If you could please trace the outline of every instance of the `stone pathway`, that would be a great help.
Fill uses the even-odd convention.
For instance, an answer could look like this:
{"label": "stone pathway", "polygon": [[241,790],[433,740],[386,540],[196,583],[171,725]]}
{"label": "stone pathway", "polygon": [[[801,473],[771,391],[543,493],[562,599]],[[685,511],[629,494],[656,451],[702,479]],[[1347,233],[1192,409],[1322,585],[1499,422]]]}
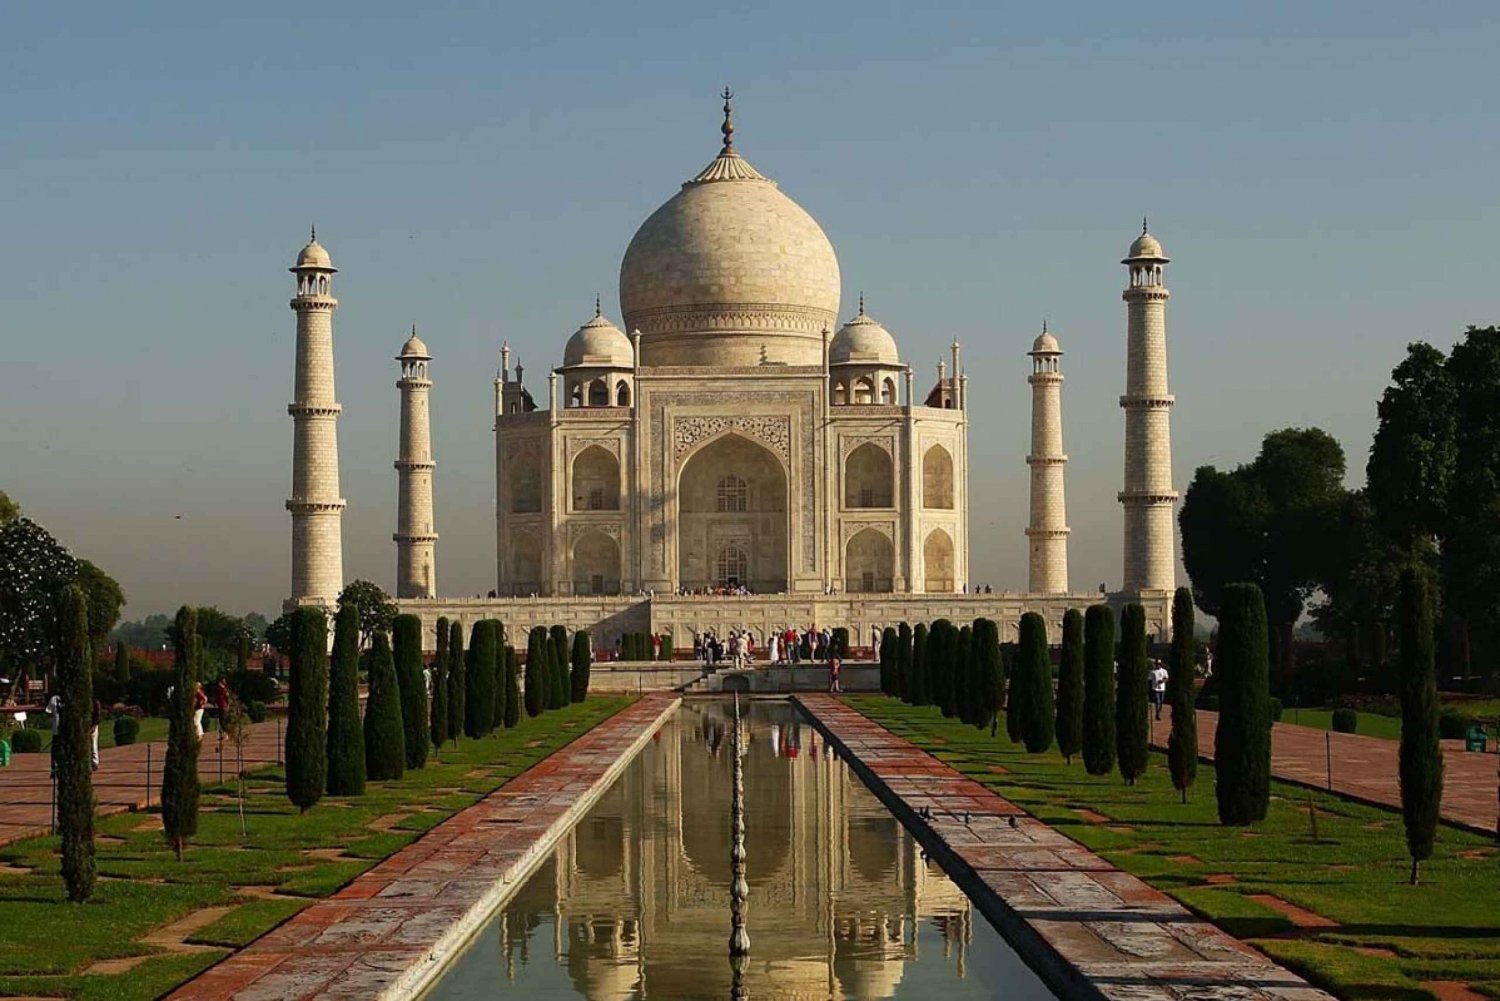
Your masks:
{"label": "stone pathway", "polygon": [[167,996],[172,1001],[293,1001],[297,999],[414,998],[549,852],[559,837],[587,811],[680,703],[675,694],[649,694],[360,876],[332,897],[322,900]]}
{"label": "stone pathway", "polygon": [[795,697],[855,769],[970,896],[982,913],[1029,959],[1060,997],[1141,1001],[1230,998],[1240,1001],[1332,1001],[1330,997],[1133,876],[1121,871],[1006,800],[828,695]]}
{"label": "stone pathway", "polygon": [[[92,775],[99,816],[139,809],[159,803],[166,742],[161,741],[100,749],[101,767]],[[14,754],[10,767],[0,770],[0,844],[50,832],[52,790],[49,753]],[[248,769],[276,763],[280,743],[278,721],[273,720],[254,725],[244,748],[244,765]],[[217,733],[211,730],[205,735],[199,762],[199,775],[205,784],[219,781],[220,761]],[[234,745],[223,742],[223,774],[227,780],[235,773]]]}
{"label": "stone pathway", "polygon": [[[1332,790],[1351,798],[1399,810],[1398,757],[1399,741],[1384,738],[1329,732],[1288,723],[1273,724],[1272,772],[1278,778],[1321,789],[1329,789],[1329,760],[1331,752]],[[1485,834],[1494,834],[1497,828],[1497,767],[1500,763],[1495,755],[1465,752],[1460,741],[1444,741],[1445,774],[1442,811],[1445,821]],[[1199,749],[1204,759],[1212,761],[1218,713],[1198,710]],[[1163,749],[1171,726],[1165,714],[1162,720],[1153,722],[1153,746]]]}

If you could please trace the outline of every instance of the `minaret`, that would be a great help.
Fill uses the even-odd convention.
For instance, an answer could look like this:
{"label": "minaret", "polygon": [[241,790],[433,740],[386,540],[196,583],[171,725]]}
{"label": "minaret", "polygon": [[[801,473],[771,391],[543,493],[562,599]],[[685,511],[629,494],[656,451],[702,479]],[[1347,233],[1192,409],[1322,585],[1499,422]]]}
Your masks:
{"label": "minaret", "polygon": [[1035,594],[1063,594],[1068,592],[1067,537],[1064,474],[1067,457],[1062,448],[1061,389],[1064,380],[1060,365],[1062,354],[1059,343],[1044,325],[1029,354],[1033,366],[1028,381],[1032,388],[1032,418],[1031,451],[1026,460],[1030,470],[1030,521],[1025,533],[1029,541],[1029,592]]}
{"label": "minaret", "polygon": [[429,405],[431,382],[428,376],[428,364],[431,358],[426,346],[417,336],[415,326],[398,356],[401,376],[396,384],[401,392],[400,455],[394,464],[399,480],[397,530],[393,537],[397,547],[397,569],[396,594],[398,598],[432,598],[436,596],[435,575],[435,547],[438,537],[433,528],[432,480],[436,464],[431,453]]}
{"label": "minaret", "polygon": [[292,497],[285,503],[292,516],[292,583],[288,607],[313,603],[332,609],[343,586],[341,520],[346,503],[340,494],[336,425],[341,409],[335,398],[332,316],[339,303],[331,294],[331,279],[336,271],[326,250],[316,241],[315,231],[290,270],[296,277],[296,294],[289,304],[297,317],[294,402],[287,408],[294,421],[294,440]]}
{"label": "minaret", "polygon": [[1160,243],[1147,232],[1144,219],[1142,233],[1130,246],[1128,256],[1121,262],[1128,268],[1128,288],[1122,293],[1127,306],[1127,375],[1125,395],[1119,401],[1125,411],[1124,486],[1118,497],[1124,508],[1124,551],[1122,590],[1130,594],[1144,590],[1172,590],[1175,586],[1174,506],[1179,494],[1173,489],[1169,414],[1175,398],[1168,393],[1165,308],[1169,294],[1164,284],[1164,267],[1168,262]]}

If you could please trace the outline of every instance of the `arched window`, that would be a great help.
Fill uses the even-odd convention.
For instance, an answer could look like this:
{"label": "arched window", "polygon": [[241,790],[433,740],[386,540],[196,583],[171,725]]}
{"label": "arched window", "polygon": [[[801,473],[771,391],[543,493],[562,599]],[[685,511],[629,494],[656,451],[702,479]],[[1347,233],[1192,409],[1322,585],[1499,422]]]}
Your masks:
{"label": "arched window", "polygon": [[847,404],[847,389],[844,383],[835,383],[833,389],[833,405],[838,406],[842,406]]}
{"label": "arched window", "polygon": [[737,476],[731,474],[719,479],[716,488],[716,511],[721,512],[746,512],[748,505],[748,491],[746,481]]}
{"label": "arched window", "polygon": [[894,469],[892,460],[888,452],[873,442],[866,442],[853,450],[846,461],[844,493],[846,508],[889,508],[893,506],[894,483]]}
{"label": "arched window", "polygon": [[597,379],[589,385],[589,407],[607,407],[609,403],[609,394],[607,385],[603,379]]}
{"label": "arched window", "polygon": [[569,393],[569,399],[568,406],[576,408],[582,405],[582,388],[580,384],[576,383],[571,383]]}
{"label": "arched window", "polygon": [[941,445],[933,445],[924,456],[922,471],[923,493],[923,506],[932,509],[954,509],[954,471],[951,456]]}
{"label": "arched window", "polygon": [[896,401],[896,385],[893,379],[888,378],[882,383],[881,404],[894,405]]}
{"label": "arched window", "polygon": [[739,545],[730,543],[721,547],[716,556],[716,583],[721,586],[730,587],[742,585],[747,581],[749,570],[749,559],[747,551]]}
{"label": "arched window", "polygon": [[616,395],[616,405],[620,407],[628,407],[630,404],[630,393],[628,384],[623,379],[617,384]]}
{"label": "arched window", "polygon": [[941,529],[936,529],[926,538],[923,549],[925,588],[928,593],[950,593],[956,590],[954,578],[954,548],[952,540],[948,534]]}
{"label": "arched window", "polygon": [[862,377],[854,382],[852,389],[852,402],[856,404],[869,404],[873,402],[873,387],[869,379]]}
{"label": "arched window", "polygon": [[601,446],[591,445],[580,452],[573,462],[572,473],[571,494],[574,511],[619,510],[620,488],[620,465],[615,456]]}
{"label": "arched window", "polygon": [[511,482],[511,510],[515,513],[531,513],[540,512],[542,508],[542,474],[540,452],[535,448],[526,448],[514,453],[508,471]]}

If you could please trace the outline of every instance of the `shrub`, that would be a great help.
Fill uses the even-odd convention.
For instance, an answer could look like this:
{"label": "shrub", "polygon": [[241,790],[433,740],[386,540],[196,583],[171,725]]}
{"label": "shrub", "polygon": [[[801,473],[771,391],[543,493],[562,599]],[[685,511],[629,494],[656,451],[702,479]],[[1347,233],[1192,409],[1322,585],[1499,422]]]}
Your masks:
{"label": "shrub", "polygon": [[878,650],[878,657],[880,669],[880,686],[882,693],[888,696],[895,695],[894,677],[897,635],[894,628],[888,626],[883,630]]}
{"label": "shrub", "polygon": [[673,635],[670,633],[666,633],[661,636],[660,651],[658,659],[665,662],[672,662],[675,654]]}
{"label": "shrub", "polygon": [[474,738],[481,738],[494,729],[496,651],[487,619],[471,626],[470,646],[465,659],[465,735]]}
{"label": "shrub", "polygon": [[553,625],[549,634],[551,645],[549,652],[549,674],[548,709],[558,709],[567,706],[570,701],[570,684],[568,678],[569,648],[567,628],[560,625]]}
{"label": "shrub", "polygon": [[130,657],[127,645],[122,641],[116,643],[114,654],[114,679],[122,686],[128,683],[131,677],[130,662]]}
{"label": "shrub", "polygon": [[92,677],[92,697],[100,702],[103,706],[109,707],[121,702],[126,686],[117,681],[113,674],[100,671],[96,671]]}
{"label": "shrub", "polygon": [[192,723],[201,644],[196,632],[196,611],[184,605],[177,613],[172,630],[174,649],[174,663],[168,746],[162,774],[161,809],[165,837],[180,861],[187,840],[196,834],[199,799],[198,759],[200,748]]}
{"label": "shrub", "polygon": [[1267,622],[1263,594],[1256,584],[1233,584],[1223,587],[1216,672],[1220,680],[1221,710],[1215,737],[1216,788],[1219,819],[1224,825],[1244,825],[1263,820],[1268,809],[1271,747],[1268,713],[1269,690]]}
{"label": "shrub", "polygon": [[114,718],[112,726],[115,746],[122,746],[130,745],[136,742],[140,729],[140,722],[130,715],[121,715]]}
{"label": "shrub", "polygon": [[[366,756],[363,727],[360,717],[358,682],[359,656],[359,611],[353,603],[347,603],[340,608],[336,618],[332,660],[329,675],[329,720],[327,734],[327,794],[337,796],[358,796],[364,793],[366,785]],[[254,721],[254,710],[246,710]]]}
{"label": "shrub", "polygon": [[1220,700],[1217,694],[1207,696],[1202,699],[1203,708],[1209,711],[1218,712],[1220,707]]}
{"label": "shrub", "polygon": [[972,625],[964,625],[958,629],[955,662],[955,693],[954,698],[958,717],[962,722],[973,725],[979,709],[975,699],[975,687],[973,681],[975,673],[974,662],[975,650]]}
{"label": "shrub", "polygon": [[368,693],[363,729],[366,770],[368,780],[399,780],[404,774],[406,755],[399,686],[389,639],[383,631],[377,631],[373,637],[369,670]]}
{"label": "shrub", "polygon": [[849,654],[849,633],[847,628],[841,626],[833,628],[831,643],[832,655],[845,660]]}
{"label": "shrub", "polygon": [[1085,686],[1082,749],[1086,771],[1095,776],[1108,774],[1114,767],[1115,741],[1115,685],[1114,666],[1115,624],[1112,610],[1106,605],[1089,606],[1085,614],[1084,635]]}
{"label": "shrub", "polygon": [[235,670],[226,676],[227,684],[236,698],[243,703],[251,701],[260,701],[269,704],[278,701],[281,697],[281,690],[275,679],[263,671],[241,671]]}
{"label": "shrub", "polygon": [[430,739],[426,684],[423,669],[421,620],[410,613],[397,616],[393,624],[393,642],[397,681],[400,695],[404,737],[405,765],[410,770],[425,768]]}
{"label": "shrub", "polygon": [[930,690],[930,703],[937,706],[943,715],[950,718],[954,715],[953,686],[953,659],[958,638],[951,622],[945,618],[939,618],[932,623],[928,631],[925,655]]}
{"label": "shrub", "polygon": [[1333,711],[1331,719],[1331,728],[1335,732],[1354,734],[1358,732],[1358,713],[1354,709],[1340,708]]}
{"label": "shrub", "polygon": [[303,813],[320,800],[327,785],[328,773],[327,747],[329,682],[327,648],[327,616],[321,608],[305,606],[294,610],[292,622],[292,649],[289,677],[289,693],[285,751],[285,787],[289,800]]}
{"label": "shrub", "polygon": [[37,729],[23,728],[13,732],[10,738],[13,753],[38,753],[42,751],[44,739],[42,731]]}
{"label": "shrub", "polygon": [[1462,739],[1466,736],[1467,730],[1478,722],[1473,718],[1453,710],[1443,710],[1438,721],[1439,736],[1443,739]]}
{"label": "shrub", "polygon": [[504,683],[504,663],[506,640],[503,624],[498,620],[490,620],[494,631],[496,648],[496,657],[494,671],[494,685],[495,701],[492,720],[492,730],[502,726],[508,708],[508,691]]}
{"label": "shrub", "polygon": [[1082,745],[1084,674],[1084,621],[1082,613],[1077,609],[1070,609],[1064,614],[1056,705],[1055,731],[1059,750],[1069,764]]}
{"label": "shrub", "polygon": [[1284,711],[1284,706],[1281,700],[1275,697],[1268,698],[1267,709],[1268,720],[1273,723],[1282,721]]}
{"label": "shrub", "polygon": [[268,709],[265,703],[257,701],[246,703],[246,714],[251,723],[259,723],[264,721],[268,716]]}
{"label": "shrub", "polygon": [[166,693],[174,685],[174,670],[151,668],[134,675],[124,688],[121,699],[125,704],[139,707],[150,715],[168,715],[170,710],[169,703]]}

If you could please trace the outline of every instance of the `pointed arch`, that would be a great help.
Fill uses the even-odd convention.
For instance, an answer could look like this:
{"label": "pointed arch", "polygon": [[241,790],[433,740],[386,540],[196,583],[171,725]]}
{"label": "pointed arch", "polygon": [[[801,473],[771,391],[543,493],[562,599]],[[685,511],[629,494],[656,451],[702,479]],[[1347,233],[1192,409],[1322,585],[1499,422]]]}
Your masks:
{"label": "pointed arch", "polygon": [[954,577],[954,548],[952,539],[944,529],[933,529],[924,542],[923,551],[925,590],[929,593],[952,593],[956,588]]}
{"label": "pointed arch", "polygon": [[581,535],[574,545],[572,557],[573,567],[572,576],[575,594],[618,594],[620,589],[621,571],[620,547],[616,540],[603,532],[593,531]]}
{"label": "pointed arch", "polygon": [[572,511],[617,511],[620,507],[620,464],[617,457],[599,445],[590,445],[579,452],[573,461],[570,479]]}
{"label": "pointed arch", "polygon": [[889,508],[894,505],[894,465],[890,454],[883,448],[873,442],[866,442],[851,451],[844,464],[844,505],[848,509]]}
{"label": "pointed arch", "polygon": [[853,535],[846,544],[844,563],[845,591],[849,593],[890,593],[893,589],[895,561],[894,545],[889,537],[874,528],[865,528]]}
{"label": "pointed arch", "polygon": [[923,508],[950,510],[954,508],[954,468],[951,455],[942,445],[933,444],[924,455],[922,464]]}
{"label": "pointed arch", "polygon": [[736,582],[762,594],[784,591],[788,580],[789,526],[788,476],[780,457],[760,443],[733,431],[714,437],[690,453],[680,470],[677,483],[677,537],[678,583],[690,588],[709,587],[722,584],[720,557],[729,544],[740,546],[746,555],[745,573]]}

